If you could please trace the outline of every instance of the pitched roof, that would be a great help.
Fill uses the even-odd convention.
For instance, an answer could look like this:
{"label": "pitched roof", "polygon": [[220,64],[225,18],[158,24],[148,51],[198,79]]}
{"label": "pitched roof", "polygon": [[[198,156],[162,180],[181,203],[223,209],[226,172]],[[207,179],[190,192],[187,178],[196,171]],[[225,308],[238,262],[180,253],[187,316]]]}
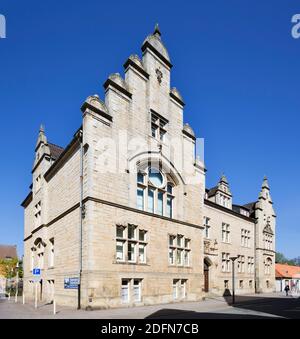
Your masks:
{"label": "pitched roof", "polygon": [[208,189],[208,197],[211,197],[215,195],[218,189],[218,186],[216,186],[210,189]]}
{"label": "pitched roof", "polygon": [[244,204],[243,207],[248,209],[250,213],[250,215],[252,215],[255,209],[256,202],[251,202],[253,203]]}
{"label": "pitched roof", "polygon": [[55,160],[57,160],[64,150],[65,149],[57,145],[50,143],[48,143],[48,144],[50,151],[51,157]]}
{"label": "pitched roof", "polygon": [[0,245],[0,259],[17,258],[17,248],[16,246],[6,245]]}
{"label": "pitched roof", "polygon": [[300,266],[293,266],[286,264],[275,264],[276,279],[277,278],[291,278],[300,277]]}

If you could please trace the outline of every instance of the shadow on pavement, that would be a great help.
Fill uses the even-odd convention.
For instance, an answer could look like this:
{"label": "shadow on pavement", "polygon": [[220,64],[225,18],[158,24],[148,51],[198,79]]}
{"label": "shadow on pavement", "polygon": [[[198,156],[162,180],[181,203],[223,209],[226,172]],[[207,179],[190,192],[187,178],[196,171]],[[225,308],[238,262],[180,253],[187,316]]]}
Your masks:
{"label": "shadow on pavement", "polygon": [[[236,296],[236,303],[232,305],[232,297],[227,296],[223,297],[228,306],[232,306],[231,313],[229,308],[228,313],[200,312],[175,309],[163,309],[148,316],[146,319],[269,319],[281,317],[289,319],[300,319],[300,298],[290,297],[261,297],[257,296],[253,297],[245,296]],[[256,314],[251,314],[251,313],[259,312]],[[249,312],[250,314],[244,313]]]}

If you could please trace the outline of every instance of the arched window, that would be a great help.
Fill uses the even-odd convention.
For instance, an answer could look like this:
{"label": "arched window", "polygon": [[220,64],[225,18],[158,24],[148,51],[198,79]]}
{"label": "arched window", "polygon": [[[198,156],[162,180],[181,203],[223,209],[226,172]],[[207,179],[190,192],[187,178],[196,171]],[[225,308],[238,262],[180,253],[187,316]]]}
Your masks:
{"label": "arched window", "polygon": [[165,175],[158,169],[154,167],[149,167],[144,171],[139,171],[137,175],[137,208],[148,212],[172,218],[173,216],[174,185],[172,181],[169,177]]}
{"label": "arched window", "polygon": [[270,275],[271,274],[272,260],[269,258],[268,257],[265,261],[265,273],[266,275]]}

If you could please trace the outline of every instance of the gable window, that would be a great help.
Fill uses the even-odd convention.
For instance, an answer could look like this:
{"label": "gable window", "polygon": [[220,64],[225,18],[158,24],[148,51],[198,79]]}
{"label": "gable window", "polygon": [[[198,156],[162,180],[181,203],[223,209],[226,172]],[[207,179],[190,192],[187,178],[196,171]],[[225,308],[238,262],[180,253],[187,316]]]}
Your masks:
{"label": "gable window", "polygon": [[151,136],[156,139],[163,142],[165,141],[165,137],[166,133],[167,133],[166,128],[168,121],[161,116],[153,112],[151,114]]}
{"label": "gable window", "polygon": [[173,218],[173,206],[174,194],[173,196],[174,185],[168,180],[167,176],[163,175],[160,170],[153,167],[149,167],[145,172],[139,172],[137,175],[137,208],[151,213],[169,217],[169,218]]}

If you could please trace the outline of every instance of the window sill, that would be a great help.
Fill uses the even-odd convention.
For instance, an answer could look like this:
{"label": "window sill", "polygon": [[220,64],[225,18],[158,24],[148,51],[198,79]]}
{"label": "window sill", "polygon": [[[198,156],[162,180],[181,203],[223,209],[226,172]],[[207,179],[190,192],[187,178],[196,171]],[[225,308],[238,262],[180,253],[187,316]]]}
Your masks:
{"label": "window sill", "polygon": [[177,268],[188,269],[192,269],[192,266],[177,265],[175,265],[169,264],[168,267],[171,268]]}
{"label": "window sill", "polygon": [[122,265],[139,266],[150,266],[149,264],[145,263],[127,262],[129,261],[114,261],[116,262],[113,262],[113,264]]}

